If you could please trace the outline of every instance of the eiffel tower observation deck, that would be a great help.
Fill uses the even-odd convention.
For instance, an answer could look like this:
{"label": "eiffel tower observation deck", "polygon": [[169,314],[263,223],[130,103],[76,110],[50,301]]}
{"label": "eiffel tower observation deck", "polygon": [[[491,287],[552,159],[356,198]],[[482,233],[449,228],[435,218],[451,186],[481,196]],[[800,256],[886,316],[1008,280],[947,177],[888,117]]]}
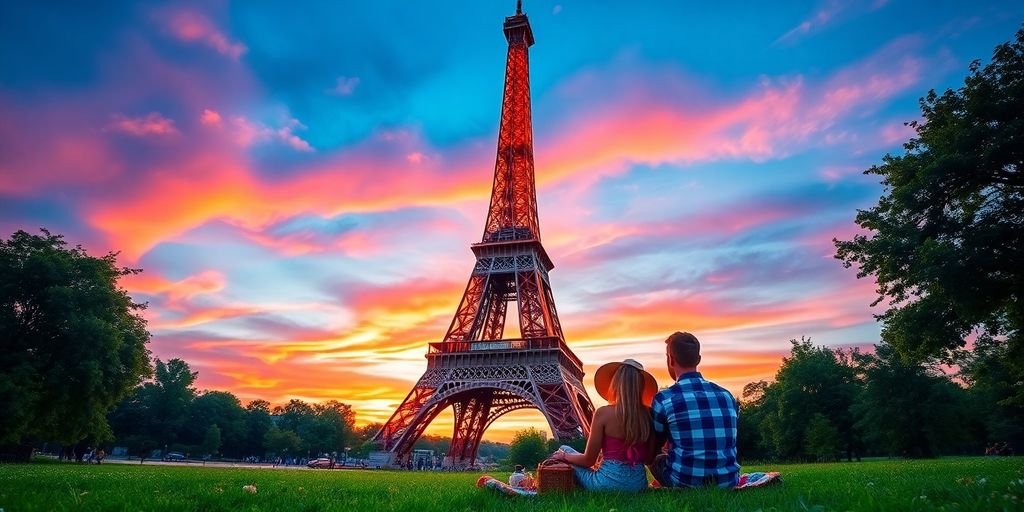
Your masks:
{"label": "eiffel tower observation deck", "polygon": [[[530,22],[519,1],[514,15],[505,18],[503,30],[508,44],[504,88],[491,197],[481,242],[470,245],[476,260],[457,311],[442,341],[428,344],[426,371],[375,438],[391,465],[406,462],[414,443],[442,409],[454,408],[455,422],[451,446],[444,463],[451,466],[473,465],[483,433],[496,419],[511,411],[530,408],[541,411],[555,437],[562,440],[587,436],[594,408],[583,386],[583,364],[565,343],[548,276],[554,266],[541,242],[535,183],[529,76],[529,49],[535,42]],[[510,303],[516,306],[519,338],[504,338]]]}

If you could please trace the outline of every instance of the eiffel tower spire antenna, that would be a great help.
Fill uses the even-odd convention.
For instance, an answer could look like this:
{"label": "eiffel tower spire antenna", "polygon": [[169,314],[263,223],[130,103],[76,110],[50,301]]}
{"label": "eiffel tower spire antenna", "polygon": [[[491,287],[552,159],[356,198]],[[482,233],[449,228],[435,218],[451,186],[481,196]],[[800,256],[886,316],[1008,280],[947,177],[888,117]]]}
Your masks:
{"label": "eiffel tower spire antenna", "polygon": [[[442,341],[429,344],[426,371],[375,438],[392,464],[407,462],[412,446],[439,412],[450,407],[454,410],[455,425],[446,465],[457,466],[473,465],[483,433],[499,417],[514,410],[532,408],[543,413],[555,438],[564,439],[589,435],[593,407],[583,385],[583,365],[565,343],[547,274],[554,266],[541,243],[534,174],[533,139],[529,82],[529,47],[535,43],[532,30],[519,0],[515,15],[505,18],[503,30],[508,43],[504,89],[491,197],[481,242],[470,245],[476,260],[460,304]],[[504,338],[509,302],[517,303],[519,338]]]}

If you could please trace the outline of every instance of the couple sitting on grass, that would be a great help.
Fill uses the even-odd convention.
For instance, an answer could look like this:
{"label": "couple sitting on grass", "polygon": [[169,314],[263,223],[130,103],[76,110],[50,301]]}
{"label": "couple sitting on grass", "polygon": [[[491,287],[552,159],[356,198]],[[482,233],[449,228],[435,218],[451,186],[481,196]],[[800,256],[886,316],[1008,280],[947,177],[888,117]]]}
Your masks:
{"label": "couple sitting on grass", "polygon": [[[645,467],[649,467],[659,487],[694,487],[713,486],[732,488],[737,485],[739,470],[736,455],[738,404],[729,391],[703,378],[696,368],[700,361],[700,343],[692,334],[677,332],[666,339],[667,369],[676,382],[660,392],[653,376],[646,372],[641,364],[631,359],[603,365],[595,374],[595,388],[610,404],[595,411],[585,452],[580,453],[568,446],[562,446],[552,457],[573,465],[576,479],[584,489],[606,491],[640,491],[648,486]],[[599,467],[593,470],[600,454],[603,458]]]}

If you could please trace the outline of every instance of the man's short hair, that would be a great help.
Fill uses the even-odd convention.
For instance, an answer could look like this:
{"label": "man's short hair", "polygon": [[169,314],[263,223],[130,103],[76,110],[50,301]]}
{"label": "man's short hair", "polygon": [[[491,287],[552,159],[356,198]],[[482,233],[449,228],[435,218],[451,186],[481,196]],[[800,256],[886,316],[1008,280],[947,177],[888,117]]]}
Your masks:
{"label": "man's short hair", "polygon": [[676,331],[665,340],[670,353],[675,361],[682,367],[696,367],[700,360],[700,344],[695,336],[687,332],[680,332]]}

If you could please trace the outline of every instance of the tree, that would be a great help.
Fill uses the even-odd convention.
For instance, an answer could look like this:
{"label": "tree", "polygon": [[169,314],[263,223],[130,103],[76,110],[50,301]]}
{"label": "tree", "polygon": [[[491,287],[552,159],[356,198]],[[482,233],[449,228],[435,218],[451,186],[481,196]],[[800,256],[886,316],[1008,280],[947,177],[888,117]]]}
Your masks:
{"label": "tree", "polygon": [[268,451],[280,456],[287,454],[296,454],[301,447],[304,441],[296,433],[290,430],[281,429],[276,426],[272,426],[266,433],[264,441],[264,448]]}
{"label": "tree", "polygon": [[314,406],[315,416],[307,418],[300,433],[307,442],[308,449],[314,454],[344,451],[344,447],[349,446],[355,439],[353,433],[355,429],[355,414],[350,405],[331,400]]}
{"label": "tree", "polygon": [[270,414],[270,403],[265,400],[254,400],[246,406],[245,413],[245,437],[243,451],[245,455],[261,455],[265,452],[263,444],[266,434],[270,429],[273,424]]}
{"label": "tree", "polygon": [[[154,358],[155,369],[152,379],[136,387],[129,396],[120,402],[108,417],[117,443],[128,447],[131,454],[145,457],[154,449],[168,449],[173,445],[181,445],[185,443],[199,444],[205,432],[204,426],[209,425],[205,418],[191,419],[190,412],[197,394],[193,385],[199,373],[192,371],[184,360],[172,359],[166,362]],[[203,430],[189,431],[189,426]]]}
{"label": "tree", "polygon": [[740,411],[737,432],[737,455],[742,462],[768,458],[772,448],[770,437],[765,435],[767,431],[763,427],[767,416],[772,410],[773,405],[768,405],[766,399],[766,390],[770,386],[766,380],[745,384],[739,406]]}
{"label": "tree", "polygon": [[823,462],[835,460],[836,455],[839,451],[839,433],[835,426],[822,413],[816,413],[809,423],[805,433],[805,442],[806,451],[811,457],[820,462]]}
{"label": "tree", "polygon": [[241,458],[245,455],[244,446],[246,439],[246,412],[242,407],[239,400],[233,394],[223,391],[205,391],[194,399],[188,407],[189,419],[184,428],[184,438],[190,442],[199,443],[203,441],[208,434],[208,429],[203,429],[203,426],[212,424],[218,427],[218,431],[222,440],[217,447],[227,457]]}
{"label": "tree", "polygon": [[32,441],[44,440],[73,445],[85,439],[108,440],[112,435],[105,415],[151,371],[146,345],[150,338],[145,321],[139,313],[145,306],[134,302],[124,289],[118,287],[118,278],[141,271],[117,266],[115,252],[99,258],[88,255],[80,245],[70,249],[62,236],[41,229],[41,236],[18,230],[7,240],[0,240],[0,452],[15,453],[20,459],[27,459]]}
{"label": "tree", "polygon": [[972,63],[963,87],[938,94],[932,89],[920,102],[923,121],[907,123],[917,132],[905,145],[904,155],[883,157],[883,163],[864,172],[880,176],[886,191],[875,207],[857,212],[856,223],[871,233],[845,241],[833,240],[845,267],[858,266],[858,277],[874,276],[880,294],[875,304],[888,300],[888,309],[878,317],[884,324],[881,339],[909,363],[948,356],[952,350],[963,347],[970,333],[1005,340],[1011,371],[1006,379],[1016,389],[1011,400],[1024,406],[1024,189],[1024,29],[1018,30],[1015,40],[996,47],[990,64]]}
{"label": "tree", "polygon": [[1013,380],[1013,365],[1006,342],[986,336],[977,337],[972,351],[962,354],[958,362],[960,368],[959,377],[969,384],[968,390],[974,411],[973,415],[981,420],[984,431],[978,436],[985,446],[1005,442],[1010,443],[1016,453],[1024,452],[1024,403],[1012,399],[1022,384]]}
{"label": "tree", "polygon": [[205,455],[216,455],[222,443],[220,428],[215,424],[211,424],[206,430],[199,450]]}
{"label": "tree", "polygon": [[967,393],[937,370],[913,363],[906,363],[890,345],[882,344],[876,346],[875,354],[859,354],[857,358],[865,381],[864,390],[853,407],[853,411],[858,418],[857,425],[871,444],[887,455],[914,457],[930,457],[946,453],[956,453],[967,441],[968,425],[971,420],[966,403]]}
{"label": "tree", "polygon": [[547,449],[546,437],[543,432],[534,428],[529,428],[516,433],[509,447],[508,458],[510,464],[520,464],[526,467],[534,467],[543,460],[550,454]]}
{"label": "tree", "polygon": [[[354,458],[364,458],[368,457],[370,452],[380,448],[373,441],[374,436],[385,426],[381,423],[371,423],[361,427],[356,428],[354,433],[355,437],[351,451],[349,455]],[[426,436],[421,436],[420,440],[417,440],[417,445],[422,439]]]}
{"label": "tree", "polygon": [[794,459],[815,456],[807,450],[805,442],[807,429],[816,412],[827,418],[838,431],[848,459],[856,455],[858,445],[854,422],[850,409],[859,391],[859,385],[853,368],[844,364],[845,358],[842,352],[823,346],[814,346],[809,339],[792,340],[791,356],[784,358],[772,384],[751,391],[762,395],[757,399],[764,411],[758,411],[764,419],[761,426],[765,437],[765,442],[775,456],[787,459]]}
{"label": "tree", "polygon": [[185,361],[175,358],[165,363],[159,359],[155,360],[154,380],[143,385],[149,389],[148,397],[152,400],[150,406],[154,428],[153,434],[159,444],[165,446],[182,442],[184,428],[189,421],[188,410],[197,394],[194,384],[199,372],[193,372]]}

